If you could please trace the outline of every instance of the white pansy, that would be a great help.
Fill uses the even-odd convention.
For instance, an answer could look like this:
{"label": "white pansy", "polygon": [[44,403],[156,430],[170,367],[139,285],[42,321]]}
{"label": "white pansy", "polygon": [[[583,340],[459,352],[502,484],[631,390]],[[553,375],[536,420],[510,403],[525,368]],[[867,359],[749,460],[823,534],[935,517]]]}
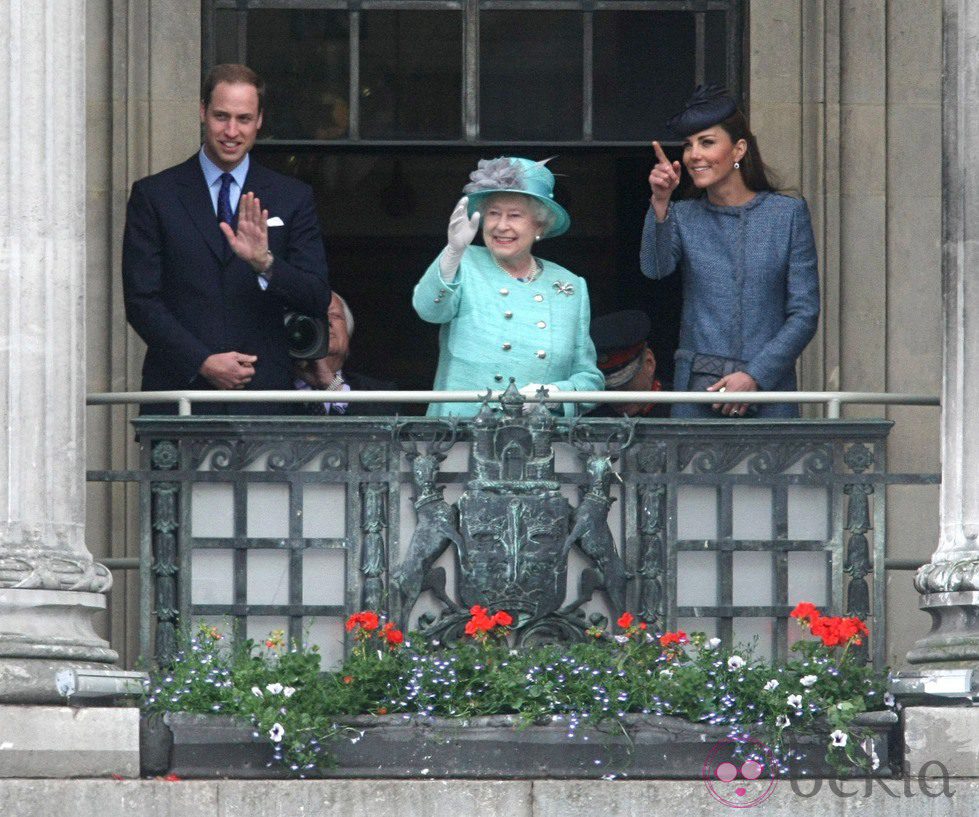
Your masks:
{"label": "white pansy", "polygon": [[289,686],[285,686],[282,691],[283,695],[287,698],[289,698],[296,692],[295,688]]}
{"label": "white pansy", "polygon": [[834,747],[845,747],[847,743],[848,735],[841,730],[837,729],[830,734],[831,744]]}
{"label": "white pansy", "polygon": [[720,646],[721,642],[721,638],[714,637],[707,640],[705,647],[712,650]]}
{"label": "white pansy", "polygon": [[818,676],[809,674],[811,675],[803,676],[800,680],[801,685],[806,688],[812,687],[818,680]]}
{"label": "white pansy", "polygon": [[893,694],[889,692],[885,692],[883,698],[883,703],[888,707],[893,707],[895,704],[895,698]]}
{"label": "white pansy", "polygon": [[283,690],[283,685],[277,682],[266,685],[266,690],[270,693],[274,695],[280,694]]}
{"label": "white pansy", "polygon": [[786,715],[780,715],[776,720],[776,727],[784,729],[790,725],[790,718]]}
{"label": "white pansy", "polygon": [[776,679],[771,679],[763,687],[764,691],[772,691],[778,688],[780,682]]}
{"label": "white pansy", "polygon": [[798,709],[802,706],[802,694],[792,694],[787,697],[787,702],[788,706]]}
{"label": "white pansy", "polygon": [[260,688],[254,685],[251,689],[251,693],[258,698],[264,698],[263,694]]}
{"label": "white pansy", "polygon": [[285,731],[280,723],[276,722],[269,731],[269,738],[275,743],[280,743],[283,737],[284,737]]}
{"label": "white pansy", "polygon": [[733,655],[728,658],[727,665],[729,670],[737,670],[742,668],[745,664],[745,660],[741,657],[737,655]]}
{"label": "white pansy", "polygon": [[624,635],[615,635],[614,638],[616,642],[620,644],[624,644],[629,641],[629,637]]}

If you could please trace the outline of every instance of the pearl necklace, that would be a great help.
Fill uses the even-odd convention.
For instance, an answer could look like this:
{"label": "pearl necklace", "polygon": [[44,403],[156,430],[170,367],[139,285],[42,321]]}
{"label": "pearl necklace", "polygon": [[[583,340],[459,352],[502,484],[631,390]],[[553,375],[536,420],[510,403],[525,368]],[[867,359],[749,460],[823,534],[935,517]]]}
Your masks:
{"label": "pearl necklace", "polygon": [[514,274],[509,271],[497,260],[496,256],[491,254],[494,262],[499,269],[514,279],[524,283],[531,283],[537,280],[543,270],[543,266],[540,260],[531,256],[531,263],[529,266],[527,274],[523,276]]}

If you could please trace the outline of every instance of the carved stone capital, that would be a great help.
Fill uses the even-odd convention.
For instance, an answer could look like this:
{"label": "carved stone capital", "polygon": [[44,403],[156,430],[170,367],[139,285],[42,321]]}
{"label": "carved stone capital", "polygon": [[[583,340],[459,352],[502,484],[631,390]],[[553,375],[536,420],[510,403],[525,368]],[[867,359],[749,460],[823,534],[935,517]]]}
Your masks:
{"label": "carved stone capital", "polygon": [[914,579],[914,587],[922,594],[944,593],[966,591],[979,591],[979,553],[966,551],[954,554],[957,558],[931,562],[920,567]]}
{"label": "carved stone capital", "polygon": [[107,592],[112,587],[112,578],[108,569],[95,561],[90,555],[61,551],[53,551],[36,547],[28,547],[0,551],[0,588],[60,590],[101,593]]}

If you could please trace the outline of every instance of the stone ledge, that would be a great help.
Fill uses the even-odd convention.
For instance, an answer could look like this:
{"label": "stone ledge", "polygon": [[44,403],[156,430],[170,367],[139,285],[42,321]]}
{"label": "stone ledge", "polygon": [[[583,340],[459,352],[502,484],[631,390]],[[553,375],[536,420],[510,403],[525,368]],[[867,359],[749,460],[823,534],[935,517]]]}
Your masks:
{"label": "stone ledge", "polygon": [[[135,814],[188,817],[466,817],[675,817],[681,811],[687,817],[730,817],[732,807],[714,799],[700,781],[461,781],[349,780],[311,781],[218,781],[0,780],[0,814],[22,817],[49,817],[53,814],[68,814],[72,817],[131,817]],[[766,817],[865,817],[869,815],[900,814],[904,817],[946,817],[950,814],[973,814],[979,812],[979,780],[952,780],[952,797],[926,797],[915,785],[907,796],[897,781],[887,781],[893,793],[887,793],[876,783],[867,795],[861,781],[833,781],[818,779],[800,783],[807,795],[818,785],[818,792],[807,797],[795,793],[788,782],[781,782],[758,812]]]}
{"label": "stone ledge", "polygon": [[[139,710],[133,707],[128,708],[0,705],[0,778],[62,778],[108,776],[135,777],[139,775]],[[18,814],[16,807],[8,810],[0,806],[0,815]],[[73,814],[73,809],[63,812]]]}
{"label": "stone ledge", "polygon": [[972,706],[907,706],[903,712],[904,723],[905,765],[912,769],[926,768],[926,774],[933,776],[942,772],[938,762],[954,777],[979,777],[979,708]]}

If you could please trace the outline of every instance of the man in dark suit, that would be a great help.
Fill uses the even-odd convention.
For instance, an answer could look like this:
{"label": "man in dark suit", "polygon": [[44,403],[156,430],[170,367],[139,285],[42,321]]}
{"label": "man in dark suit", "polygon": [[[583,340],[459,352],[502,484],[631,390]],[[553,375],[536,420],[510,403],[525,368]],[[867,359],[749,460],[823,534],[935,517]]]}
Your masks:
{"label": "man in dark suit", "polygon": [[[242,65],[218,65],[204,81],[200,109],[204,138],[201,150],[186,162],[134,183],[129,201],[123,246],[123,280],[127,319],[148,346],[142,372],[142,390],[207,389],[291,389],[294,383],[283,320],[287,308],[314,315],[326,313],[330,297],[324,249],[310,186],[262,167],[248,157],[262,123],[264,84],[255,72]],[[224,414],[293,413],[296,405],[200,403],[194,413]],[[174,413],[173,405],[156,407],[153,413]]]}
{"label": "man in dark suit", "polygon": [[324,404],[306,404],[310,413],[323,415],[372,416],[393,415],[401,412],[398,405],[389,403],[345,402],[342,398],[343,392],[353,390],[396,390],[396,384],[343,369],[349,355],[354,326],[354,317],[345,300],[337,293],[333,291],[326,317],[329,328],[329,353],[326,357],[314,360],[301,360],[296,362],[296,388],[335,391],[338,399]]}

